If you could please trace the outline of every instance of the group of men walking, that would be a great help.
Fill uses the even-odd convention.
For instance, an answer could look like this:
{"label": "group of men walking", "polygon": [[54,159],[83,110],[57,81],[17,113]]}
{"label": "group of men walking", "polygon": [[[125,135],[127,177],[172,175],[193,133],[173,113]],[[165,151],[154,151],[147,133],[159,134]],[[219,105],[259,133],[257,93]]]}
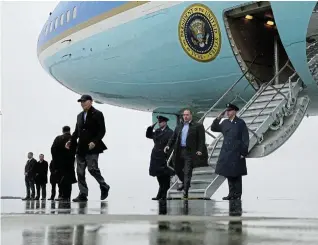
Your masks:
{"label": "group of men walking", "polygon": [[[69,126],[63,126],[62,134],[56,137],[51,148],[52,159],[50,166],[52,190],[50,200],[54,200],[56,192],[56,185],[60,186],[58,201],[70,201],[72,189],[72,184],[78,182],[79,194],[73,201],[78,202],[87,201],[88,189],[85,177],[86,168],[99,184],[101,192],[101,200],[107,199],[110,187],[105,181],[101,174],[98,164],[99,155],[107,148],[102,140],[106,132],[103,113],[92,106],[92,97],[84,94],[79,100],[83,110],[77,117],[77,121],[73,135]],[[154,141],[154,146],[152,150],[149,171],[150,176],[157,177],[159,188],[157,195],[151,199],[156,200],[166,199],[171,177],[176,174],[181,182],[177,191],[183,191],[183,197],[187,199],[191,184],[192,172],[194,167],[208,166],[208,154],[205,139],[205,129],[203,124],[194,121],[191,110],[187,109],[183,111],[182,122],[178,124],[174,130],[170,129],[167,123],[169,119],[163,116],[157,116],[158,121],[147,128],[146,137]],[[226,109],[212,122],[211,131],[223,133],[224,138],[223,143],[216,167],[215,173],[227,178],[229,186],[229,193],[223,200],[241,199],[242,191],[242,176],[247,175],[246,159],[249,149],[249,135],[247,127],[244,121],[236,116],[239,107],[228,103]],[[43,201],[46,197],[46,189],[48,166],[42,153],[38,162],[33,158],[33,153],[29,153],[25,169],[25,181],[27,192],[25,200],[32,199],[39,199],[41,189]],[[167,159],[173,151],[172,165],[168,166]],[[76,169],[77,175],[77,181],[75,174],[75,158],[77,165]],[[228,118],[221,122],[226,112]],[[158,123],[159,127],[154,131],[154,127]],[[36,198],[34,185],[36,185],[37,191]]]}
{"label": "group of men walking", "polygon": [[[208,157],[207,148],[205,142],[205,130],[203,124],[193,121],[191,110],[187,109],[183,111],[183,119],[181,123],[177,125],[174,131],[167,126],[168,118],[163,116],[157,116],[159,128],[154,131],[154,127],[157,123],[147,128],[146,135],[147,138],[153,139],[154,143],[154,147],[152,151],[149,172],[150,176],[157,177],[159,188],[157,196],[151,199],[156,200],[161,200],[166,199],[168,190],[170,186],[170,177],[176,174],[181,183],[178,187],[178,191],[183,191],[183,197],[188,198],[189,189],[191,186],[191,181],[193,168],[197,167],[208,166]],[[246,161],[245,158],[247,156],[249,148],[249,136],[247,127],[244,121],[235,115],[240,108],[232,104],[227,104],[226,108],[213,122],[210,129],[215,132],[221,132],[224,137],[223,143],[215,171],[216,174],[226,177],[228,181],[229,189],[229,193],[223,200],[241,199],[242,191],[242,176],[247,175]],[[167,159],[173,151],[172,166],[167,165]],[[224,116],[226,112],[228,118],[221,122],[221,120]]]}
{"label": "group of men walking", "polygon": [[[64,126],[62,130],[62,135],[57,136],[54,141],[51,148],[52,160],[50,164],[50,170],[51,174],[50,181],[52,185],[51,198],[48,200],[54,200],[56,193],[56,184],[59,188],[59,195],[57,200],[62,201],[70,201],[72,189],[72,184],[78,182],[79,190],[79,195],[72,201],[77,202],[87,201],[88,189],[85,177],[86,167],[90,174],[96,179],[100,186],[101,192],[101,200],[107,199],[110,187],[105,181],[101,174],[98,165],[99,154],[103,153],[107,148],[102,140],[106,132],[103,113],[92,106],[92,97],[89,95],[84,95],[78,100],[81,104],[83,111],[78,114],[75,128],[72,135],[71,130],[69,126]],[[34,199],[39,200],[40,196],[40,188],[42,188],[42,200],[46,200],[46,188],[48,168],[48,163],[43,159],[38,162],[33,158],[33,153],[28,153],[29,160],[26,162],[25,171],[26,197],[22,200],[27,200]],[[76,171],[77,173],[77,181],[75,174],[75,158],[77,165]],[[37,195],[35,198],[35,191],[34,187],[35,183],[37,187]]]}

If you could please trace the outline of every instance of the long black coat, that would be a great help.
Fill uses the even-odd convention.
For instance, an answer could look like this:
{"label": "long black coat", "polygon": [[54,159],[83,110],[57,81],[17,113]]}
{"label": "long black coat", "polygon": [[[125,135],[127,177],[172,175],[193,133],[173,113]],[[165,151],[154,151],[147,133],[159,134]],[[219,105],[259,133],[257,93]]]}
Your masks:
{"label": "long black coat", "polygon": [[[194,160],[193,164],[194,164],[193,168],[202,167],[208,166],[208,157],[207,148],[205,142],[205,130],[203,124],[191,121],[189,125],[189,128],[187,136],[186,145],[188,149],[189,149]],[[174,132],[167,145],[169,148],[173,148],[174,151],[172,161],[172,163],[175,167],[178,163],[180,155],[181,133],[184,125],[185,124],[181,123],[175,128]],[[199,157],[195,152],[199,151],[203,154]]]}
{"label": "long black coat", "polygon": [[44,162],[37,161],[34,167],[35,177],[35,183],[40,185],[47,184],[48,180],[47,176],[48,172],[48,162],[44,160],[42,161]]}
{"label": "long black coat", "polygon": [[149,126],[147,129],[146,133],[146,137],[150,139],[153,139],[154,143],[154,146],[152,150],[149,171],[149,175],[152,176],[170,175],[170,176],[174,175],[174,172],[170,169],[167,166],[166,160],[169,155],[165,153],[164,154],[164,149],[173,133],[173,132],[168,126],[163,130],[159,129],[161,128],[156,129],[153,133],[153,126]]}
{"label": "long black coat", "polygon": [[31,179],[29,180],[34,180],[35,174],[34,168],[37,162],[33,157],[32,159],[31,159],[26,162],[25,169],[26,178]]}
{"label": "long black coat", "polygon": [[219,119],[214,120],[211,126],[211,130],[215,132],[221,132],[224,137],[223,143],[219,157],[216,167],[216,173],[222,176],[227,177],[235,177],[247,175],[246,159],[244,158],[248,155],[249,141],[249,135],[247,127],[245,123],[241,118],[235,117],[232,122],[228,119],[225,119],[221,124]]}
{"label": "long black coat", "polygon": [[[55,177],[58,181],[56,182],[60,182],[61,178],[65,178],[72,183],[76,183],[77,181],[75,175],[75,159],[76,145],[71,145],[70,149],[66,149],[65,146],[67,142],[71,139],[71,135],[68,133],[64,134],[56,137],[51,147],[52,161],[50,165],[50,169],[52,178],[51,182],[51,184]],[[52,170],[54,174],[52,177]]]}
{"label": "long black coat", "polygon": [[[103,113],[91,106],[87,113],[86,120],[84,123],[84,111],[78,114],[77,118],[77,122],[75,128],[75,130],[72,135],[71,141],[71,145],[77,144],[77,138],[78,140],[77,154],[83,156],[87,154],[98,154],[102,152],[107,149],[106,145],[104,144],[102,140],[105,135],[106,131],[105,123]],[[90,142],[94,142],[95,146],[92,150],[89,150],[89,146],[88,146]]]}

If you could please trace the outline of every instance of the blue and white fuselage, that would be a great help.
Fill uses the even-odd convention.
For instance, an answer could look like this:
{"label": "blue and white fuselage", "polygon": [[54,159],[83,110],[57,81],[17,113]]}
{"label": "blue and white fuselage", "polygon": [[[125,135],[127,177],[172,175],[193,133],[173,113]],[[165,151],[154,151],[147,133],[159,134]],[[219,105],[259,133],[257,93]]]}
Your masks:
{"label": "blue and white fuselage", "polygon": [[[49,74],[66,87],[80,94],[89,93],[98,101],[109,104],[138,110],[170,112],[174,113],[186,106],[192,106],[202,110],[209,108],[244,72],[233,47],[231,36],[228,32],[225,20],[225,12],[230,9],[248,5],[248,2],[84,2],[60,2],[47,20],[39,37],[37,50],[40,63]],[[307,30],[317,2],[300,2],[270,2],[270,6],[281,43],[292,65],[304,82],[312,100],[309,112],[314,114],[317,109],[316,94],[316,82],[308,67],[306,49]],[[202,19],[196,27],[193,19],[189,26],[182,26],[182,18],[187,22],[193,13],[184,13],[192,6],[200,6],[202,4],[215,16],[209,17],[211,25],[205,34],[200,34],[200,23],[209,23]],[[184,30],[191,31],[194,36],[187,40],[192,48],[203,52],[211,43],[210,60],[206,57],[192,57],[186,50],[185,43],[180,36]],[[243,91],[248,81],[245,77],[233,92],[244,91],[239,95],[247,100],[256,92],[251,86]],[[226,98],[220,107],[224,106],[231,98]],[[202,12],[202,16],[209,12]]]}

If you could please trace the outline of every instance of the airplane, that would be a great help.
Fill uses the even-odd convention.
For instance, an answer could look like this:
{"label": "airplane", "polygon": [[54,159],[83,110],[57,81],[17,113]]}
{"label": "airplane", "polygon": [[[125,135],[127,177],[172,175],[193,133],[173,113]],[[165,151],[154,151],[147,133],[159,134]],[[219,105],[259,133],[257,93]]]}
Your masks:
{"label": "airplane", "polygon": [[[158,114],[162,114],[170,119],[169,123],[174,127],[180,121],[180,111],[184,108],[191,108],[195,115],[202,123],[206,117],[214,117],[224,109],[226,103],[233,102],[241,108],[239,115],[247,123],[250,133],[250,150],[249,157],[263,157],[269,155],[283,145],[295,131],[305,116],[317,116],[318,102],[317,93],[318,71],[318,2],[271,2],[267,1],[233,2],[228,1],[210,2],[146,2],[140,1],[94,2],[76,1],[74,2],[60,2],[50,14],[39,35],[37,46],[37,54],[40,63],[47,73],[63,86],[79,94],[91,94],[97,103],[103,103],[136,110],[152,112],[153,122]],[[194,171],[189,196],[210,198],[224,181],[222,177],[215,175],[213,171],[222,143],[222,136],[212,134],[207,127],[206,133],[214,139],[209,146],[209,166]],[[169,191],[169,197],[178,197],[175,181]]]}

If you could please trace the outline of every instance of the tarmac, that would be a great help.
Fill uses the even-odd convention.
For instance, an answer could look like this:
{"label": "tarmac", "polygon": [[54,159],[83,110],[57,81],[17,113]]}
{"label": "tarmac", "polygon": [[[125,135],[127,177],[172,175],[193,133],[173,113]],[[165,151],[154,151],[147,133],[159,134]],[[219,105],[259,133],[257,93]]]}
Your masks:
{"label": "tarmac", "polygon": [[28,245],[96,245],[108,244],[115,245],[129,244],[148,245],[170,244],[187,245],[235,245],[260,244],[264,245],[305,244],[318,244],[318,211],[315,204],[299,200],[256,200],[244,209],[244,201],[183,200],[154,201],[146,199],[140,200],[123,198],[122,200],[96,201],[89,201],[85,203],[66,203],[54,201],[23,201],[16,199],[1,199],[1,244]]}

